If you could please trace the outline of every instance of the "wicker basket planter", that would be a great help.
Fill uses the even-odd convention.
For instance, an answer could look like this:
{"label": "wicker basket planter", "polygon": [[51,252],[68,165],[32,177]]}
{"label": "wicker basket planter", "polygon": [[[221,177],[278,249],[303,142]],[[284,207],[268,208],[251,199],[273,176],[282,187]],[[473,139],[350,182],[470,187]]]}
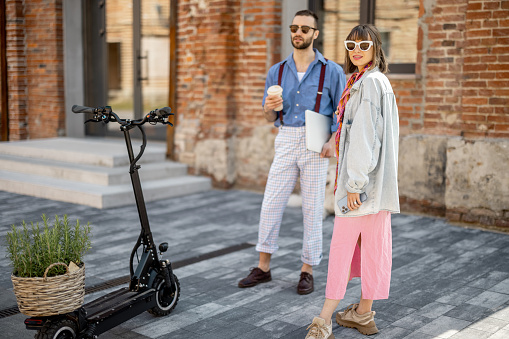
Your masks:
{"label": "wicker basket planter", "polygon": [[[11,275],[14,291],[17,301],[18,307],[21,313],[28,316],[48,316],[67,313],[75,310],[83,305],[85,292],[85,265],[83,264],[75,272],[70,272],[68,266],[64,263],[54,263],[47,268],[43,277],[19,277]],[[66,268],[66,273],[58,276],[50,277],[46,276],[50,268],[63,264]]]}

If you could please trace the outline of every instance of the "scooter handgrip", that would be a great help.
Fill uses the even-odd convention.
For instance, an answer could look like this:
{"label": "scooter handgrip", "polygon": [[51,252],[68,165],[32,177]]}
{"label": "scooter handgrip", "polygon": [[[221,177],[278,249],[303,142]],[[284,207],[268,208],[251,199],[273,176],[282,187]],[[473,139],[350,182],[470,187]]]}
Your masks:
{"label": "scooter handgrip", "polygon": [[164,108],[161,108],[158,110],[164,114],[169,115],[171,114],[171,108],[169,107],[162,107]]}
{"label": "scooter handgrip", "polygon": [[72,108],[72,112],[77,113],[94,113],[94,111],[95,109],[90,107],[75,105],[73,105]]}

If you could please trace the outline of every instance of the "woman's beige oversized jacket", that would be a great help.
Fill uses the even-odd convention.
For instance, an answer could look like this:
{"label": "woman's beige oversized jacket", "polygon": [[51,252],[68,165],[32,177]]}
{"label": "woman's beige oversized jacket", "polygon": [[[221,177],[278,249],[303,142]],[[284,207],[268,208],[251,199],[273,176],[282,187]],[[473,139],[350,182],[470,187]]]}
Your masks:
{"label": "woman's beige oversized jacket", "polygon": [[[383,210],[395,213],[400,212],[397,175],[398,165],[399,127],[398,109],[392,87],[386,76],[376,67],[368,71],[352,86],[349,100],[346,104],[339,146],[338,169],[338,186],[335,195],[335,215],[342,217],[352,217],[377,213]],[[341,213],[337,203],[342,198],[347,195],[347,191],[353,193],[366,193],[368,198],[358,209],[345,214]]]}

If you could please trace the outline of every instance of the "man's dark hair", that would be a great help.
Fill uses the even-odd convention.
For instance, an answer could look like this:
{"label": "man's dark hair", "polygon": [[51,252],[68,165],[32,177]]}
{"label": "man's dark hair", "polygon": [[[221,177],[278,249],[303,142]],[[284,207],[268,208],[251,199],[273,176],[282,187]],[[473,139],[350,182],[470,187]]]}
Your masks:
{"label": "man's dark hair", "polygon": [[315,22],[315,28],[318,28],[318,16],[312,11],[307,9],[305,10],[301,10],[296,13],[294,17],[297,16],[310,16],[314,18]]}

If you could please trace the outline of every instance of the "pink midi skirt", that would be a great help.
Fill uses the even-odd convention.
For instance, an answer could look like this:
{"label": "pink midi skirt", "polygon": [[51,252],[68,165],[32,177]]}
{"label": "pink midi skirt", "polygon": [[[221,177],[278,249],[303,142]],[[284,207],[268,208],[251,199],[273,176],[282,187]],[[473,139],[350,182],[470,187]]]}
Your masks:
{"label": "pink midi skirt", "polygon": [[[382,211],[378,213],[356,217],[336,217],[330,249],[326,290],[326,299],[343,300],[349,279],[349,273],[351,267],[350,280],[355,277],[361,277],[362,298],[371,300],[388,299],[390,286],[392,262],[392,247],[391,216],[390,212]],[[360,235],[361,241],[361,248],[357,243]]]}

